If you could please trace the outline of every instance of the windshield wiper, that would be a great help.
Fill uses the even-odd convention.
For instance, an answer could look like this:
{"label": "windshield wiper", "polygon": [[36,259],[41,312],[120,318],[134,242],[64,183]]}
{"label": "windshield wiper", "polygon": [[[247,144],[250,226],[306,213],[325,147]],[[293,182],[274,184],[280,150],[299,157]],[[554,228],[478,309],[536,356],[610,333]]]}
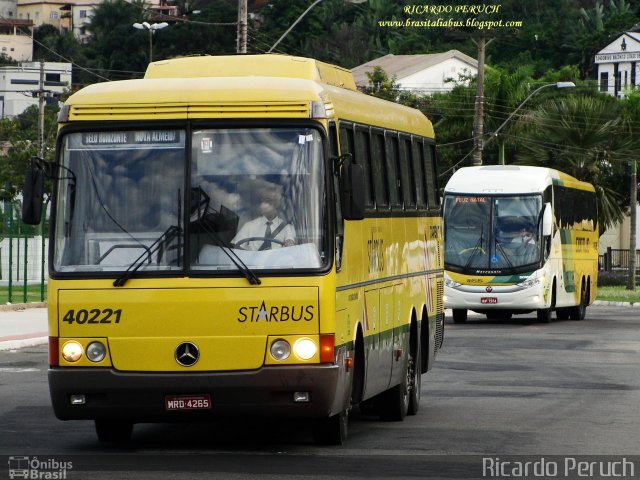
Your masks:
{"label": "windshield wiper", "polygon": [[251,285],[260,285],[261,281],[257,275],[250,269],[234,251],[230,244],[224,241],[212,227],[202,220],[198,220],[196,223],[200,226],[209,237],[220,245],[221,249],[245,277]]}
{"label": "windshield wiper", "polygon": [[508,264],[510,269],[513,271],[515,268],[504,248],[502,246],[500,242],[499,243],[497,239],[494,239],[495,243],[495,247],[500,250]]}
{"label": "windshield wiper", "polygon": [[168,246],[181,232],[181,228],[177,226],[171,226],[163,233],[135,260],[131,264],[125,272],[113,282],[113,287],[122,287],[145,262],[146,258],[151,259],[152,255],[159,250],[166,243]]}
{"label": "windshield wiper", "polygon": [[483,224],[481,229],[481,233],[479,238],[477,242],[473,248],[473,250],[464,268],[465,270],[470,266],[471,262],[474,258],[479,250],[482,250],[483,236],[484,228],[484,224]]}

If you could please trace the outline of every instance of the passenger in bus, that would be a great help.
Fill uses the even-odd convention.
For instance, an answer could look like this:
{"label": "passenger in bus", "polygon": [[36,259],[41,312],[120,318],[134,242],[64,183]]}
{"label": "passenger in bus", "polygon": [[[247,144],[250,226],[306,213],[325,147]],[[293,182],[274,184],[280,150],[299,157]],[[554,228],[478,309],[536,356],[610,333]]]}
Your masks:
{"label": "passenger in bus", "polygon": [[296,235],[295,230],[291,223],[280,216],[279,211],[281,203],[281,195],[279,187],[273,186],[264,187],[260,192],[260,203],[258,208],[260,216],[245,223],[240,229],[232,241],[235,246],[247,250],[264,250],[292,246],[296,244]]}

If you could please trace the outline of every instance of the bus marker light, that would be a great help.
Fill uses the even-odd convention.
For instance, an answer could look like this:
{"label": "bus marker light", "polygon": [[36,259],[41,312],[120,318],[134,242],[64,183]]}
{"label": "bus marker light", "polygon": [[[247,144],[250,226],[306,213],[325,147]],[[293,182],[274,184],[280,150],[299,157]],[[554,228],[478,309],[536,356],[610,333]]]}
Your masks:
{"label": "bus marker light", "polygon": [[49,336],[49,365],[53,367],[59,365],[59,337],[53,337]]}
{"label": "bus marker light", "polygon": [[293,401],[296,403],[308,403],[310,400],[310,396],[309,392],[304,391],[302,392],[294,392],[293,395]]}
{"label": "bus marker light", "polygon": [[312,358],[317,352],[317,347],[315,343],[311,339],[307,338],[299,338],[294,344],[293,348],[295,355],[299,358],[303,360],[308,360]]}
{"label": "bus marker light", "polygon": [[88,359],[93,362],[100,362],[105,359],[106,353],[106,347],[100,342],[95,341],[91,343],[87,346],[86,353]]}
{"label": "bus marker light", "polygon": [[334,363],[334,349],[335,341],[334,334],[320,334],[320,363]]}
{"label": "bus marker light", "polygon": [[84,394],[74,394],[70,395],[70,404],[73,405],[85,405],[86,403],[86,398]]}
{"label": "bus marker light", "polygon": [[291,352],[291,348],[289,343],[285,340],[280,339],[273,342],[270,349],[272,357],[276,360],[283,361],[289,358]]}
{"label": "bus marker light", "polygon": [[64,359],[68,362],[73,363],[79,361],[83,354],[83,348],[81,344],[76,341],[67,341],[62,347],[62,355]]}
{"label": "bus marker light", "polygon": [[345,358],[345,367],[347,372],[349,372],[353,366],[353,359],[349,357]]}

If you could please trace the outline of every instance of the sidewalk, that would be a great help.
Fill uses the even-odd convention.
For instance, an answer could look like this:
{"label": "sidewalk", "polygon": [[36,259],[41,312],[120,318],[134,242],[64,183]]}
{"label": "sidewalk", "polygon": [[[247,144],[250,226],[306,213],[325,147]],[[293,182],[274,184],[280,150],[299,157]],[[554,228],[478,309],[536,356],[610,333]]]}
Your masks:
{"label": "sidewalk", "polygon": [[46,344],[48,340],[47,310],[45,303],[30,303],[28,304],[0,305],[0,351],[13,350],[25,347]]}

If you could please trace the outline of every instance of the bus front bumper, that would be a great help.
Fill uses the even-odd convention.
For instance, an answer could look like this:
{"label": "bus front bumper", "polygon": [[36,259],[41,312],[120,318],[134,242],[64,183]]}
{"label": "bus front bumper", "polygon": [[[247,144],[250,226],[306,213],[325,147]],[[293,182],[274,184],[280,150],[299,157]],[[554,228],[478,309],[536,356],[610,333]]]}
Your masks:
{"label": "bus front bumper", "polygon": [[[62,420],[87,419],[102,419],[125,420],[134,422],[175,421],[229,414],[315,418],[327,417],[338,412],[343,402],[341,372],[337,365],[317,365],[313,366],[277,367],[264,367],[255,371],[202,373],[160,373],[122,372],[111,369],[81,368],[51,368],[48,373],[50,392],[55,415]],[[185,395],[208,396],[211,402],[210,408],[184,411],[167,410],[166,398]],[[308,392],[308,401],[299,401],[301,392]]]}
{"label": "bus front bumper", "polygon": [[503,291],[499,287],[493,288],[489,292],[485,286],[479,287],[465,287],[464,291],[460,289],[445,286],[444,293],[445,298],[444,303],[446,309],[465,309],[477,311],[492,310],[498,309],[502,310],[521,311],[530,311],[545,308],[549,305],[548,295],[541,285],[538,285],[530,288],[520,289],[516,291]]}

